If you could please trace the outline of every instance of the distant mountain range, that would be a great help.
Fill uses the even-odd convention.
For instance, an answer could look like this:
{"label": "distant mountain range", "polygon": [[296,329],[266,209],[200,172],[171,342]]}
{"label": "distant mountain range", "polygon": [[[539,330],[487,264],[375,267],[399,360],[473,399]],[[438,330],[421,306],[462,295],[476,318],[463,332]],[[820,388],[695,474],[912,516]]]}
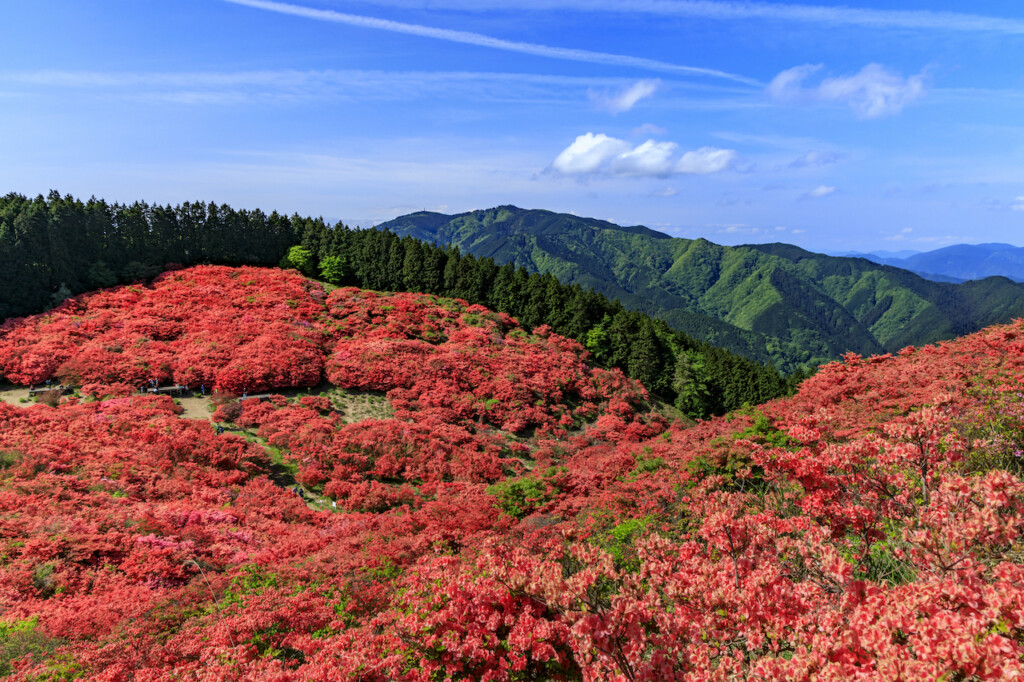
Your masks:
{"label": "distant mountain range", "polygon": [[846,352],[874,354],[954,337],[1024,315],[1024,287],[1002,276],[959,284],[929,280],[910,271],[861,257],[837,257],[812,253],[788,244],[765,244],[728,247],[705,241],[674,238],[642,226],[622,227],[609,222],[546,211],[503,206],[454,215],[419,211],[376,226],[433,243],[458,246],[460,250],[503,263],[510,262],[534,272],[550,272],[560,280],[593,288],[633,308],[659,316],[674,326],[698,338],[788,370],[834,359]]}
{"label": "distant mountain range", "polygon": [[933,281],[961,282],[995,276],[1007,277],[1017,282],[1024,282],[1024,248],[1002,243],[959,244],[927,252],[904,251],[900,252],[846,253],[836,255],[862,257],[877,263],[907,269]]}

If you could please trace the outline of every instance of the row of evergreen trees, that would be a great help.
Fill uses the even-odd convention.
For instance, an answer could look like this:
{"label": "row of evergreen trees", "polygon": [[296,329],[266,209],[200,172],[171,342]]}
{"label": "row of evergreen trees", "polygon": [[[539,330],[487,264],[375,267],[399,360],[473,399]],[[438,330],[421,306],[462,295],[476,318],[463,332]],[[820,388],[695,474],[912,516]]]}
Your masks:
{"label": "row of evergreen trees", "polygon": [[558,333],[582,341],[600,365],[616,366],[688,414],[697,417],[721,413],[748,404],[757,404],[788,392],[800,377],[783,378],[776,370],[696,340],[643,313],[624,309],[621,304],[588,289],[562,284],[550,274],[538,275],[510,265],[503,265],[384,231],[354,230],[317,219],[234,209],[213,203],[186,203],[175,207],[112,204],[94,198],[85,202],[53,192],[46,198],[10,194],[0,199],[0,319],[39,312],[73,294],[154,276],[167,264],[286,265],[334,284],[389,291],[416,291],[463,299],[514,315],[527,329],[547,323]]}
{"label": "row of evergreen trees", "polygon": [[127,205],[92,198],[85,202],[55,192],[32,199],[13,193],[0,199],[0,319],[35,313],[74,294],[154,276],[169,263],[188,265],[203,263],[275,265],[299,237],[308,219],[290,218],[274,213],[267,215],[259,211],[236,211],[223,204],[187,203],[171,208],[138,202]]}
{"label": "row of evergreen trees", "polygon": [[619,367],[630,376],[639,379],[653,392],[695,418],[721,413],[749,404],[758,404],[788,392],[803,376],[785,378],[775,369],[702,342],[640,312],[627,310],[619,303],[589,289],[561,283],[552,274],[532,274],[511,264],[498,265],[491,259],[461,254],[457,248],[443,248],[409,237],[399,237],[388,231],[352,230],[342,225],[327,230],[311,224],[281,263],[331,283],[378,290],[417,291],[458,298],[512,314],[528,329],[546,323],[557,333],[579,340],[589,349],[598,365]]}

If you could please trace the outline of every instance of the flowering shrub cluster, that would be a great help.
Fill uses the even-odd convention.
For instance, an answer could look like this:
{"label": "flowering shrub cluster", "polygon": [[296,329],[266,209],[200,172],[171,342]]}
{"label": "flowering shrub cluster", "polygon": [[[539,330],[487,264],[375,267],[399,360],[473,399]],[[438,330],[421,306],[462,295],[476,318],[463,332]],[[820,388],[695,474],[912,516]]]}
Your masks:
{"label": "flowering shrub cluster", "polygon": [[122,382],[141,387],[151,380],[239,393],[281,387],[317,385],[323,376],[323,329],[318,319],[323,313],[324,289],[296,275],[264,269],[202,266],[164,273],[149,286],[137,285],[113,288],[69,299],[56,310],[29,318],[10,320],[0,328],[0,376],[19,384],[34,384],[51,378],[74,384]]}
{"label": "flowering shrub cluster", "polygon": [[412,294],[384,294],[348,288],[332,292],[326,301],[335,324],[336,341],[326,365],[330,382],[341,387],[386,391],[400,418],[405,415],[435,416],[447,422],[475,420],[517,433],[530,426],[563,434],[565,429],[596,416],[598,403],[612,391],[621,402],[644,402],[647,393],[635,382],[626,380],[620,373],[590,368],[583,362],[585,351],[579,343],[553,334],[543,325],[527,335],[509,315],[492,313],[478,305],[469,306],[431,296]]}
{"label": "flowering shrub cluster", "polygon": [[[0,649],[0,661],[16,678],[362,680],[1013,679],[1024,675],[1024,493],[1018,461],[1023,440],[1024,324],[995,327],[963,339],[877,358],[850,357],[822,368],[795,396],[689,426],[651,412],[643,388],[617,374],[589,368],[581,348],[542,329],[530,336],[504,315],[429,296],[338,290],[327,295],[284,272],[198,268],[166,275],[148,295],[216,277],[222,288],[179,313],[176,331],[156,340],[164,318],[150,317],[144,343],[167,343],[172,376],[181,362],[192,323],[256,293],[240,281],[262,281],[272,292],[293,287],[297,305],[260,309],[270,328],[308,340],[334,386],[384,392],[395,409],[387,418],[349,422],[326,395],[227,403],[221,414],[261,443],[179,417],[171,399],[128,394],[117,376],[89,374],[88,400],[66,396],[58,406],[0,407],[0,625],[12,645]],[[143,292],[110,289],[43,318],[7,323],[0,337],[6,377],[22,381],[44,364],[52,373],[95,350],[91,341],[133,326],[92,303],[134,295],[139,311],[151,308]],[[315,512],[279,479],[280,461],[294,469],[296,480],[336,501],[337,509]],[[73,314],[95,322],[89,338],[70,335]],[[236,356],[275,372],[272,352],[265,357]],[[65,354],[46,366],[43,346]],[[275,374],[267,387],[285,388],[288,376]],[[294,348],[281,343],[286,365]]]}

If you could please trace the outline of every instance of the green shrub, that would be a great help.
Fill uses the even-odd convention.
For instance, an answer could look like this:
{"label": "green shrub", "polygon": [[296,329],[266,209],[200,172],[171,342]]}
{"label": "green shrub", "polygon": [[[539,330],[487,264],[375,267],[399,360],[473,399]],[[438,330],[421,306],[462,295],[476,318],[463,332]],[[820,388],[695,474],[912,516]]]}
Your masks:
{"label": "green shrub", "polygon": [[497,498],[497,506],[505,513],[518,518],[523,518],[537,508],[547,502],[552,498],[545,483],[534,478],[526,477],[515,479],[509,479],[492,485],[487,488],[487,492]]}
{"label": "green shrub", "polygon": [[34,616],[28,619],[19,621],[0,621],[0,677],[6,677],[12,673],[12,663],[26,656],[32,656],[37,659],[42,658],[50,654],[64,642],[60,639],[49,637],[40,631],[37,626],[37,618]]}

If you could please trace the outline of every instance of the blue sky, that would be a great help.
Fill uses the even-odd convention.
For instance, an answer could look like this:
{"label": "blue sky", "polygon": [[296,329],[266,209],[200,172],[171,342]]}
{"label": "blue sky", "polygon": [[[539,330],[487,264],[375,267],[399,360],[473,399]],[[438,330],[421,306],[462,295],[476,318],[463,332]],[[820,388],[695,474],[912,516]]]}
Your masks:
{"label": "blue sky", "polygon": [[420,209],[452,213],[504,204],[569,212],[730,244],[781,240],[815,250],[927,250],[958,242],[1024,242],[1024,12],[1018,2],[965,3],[916,1],[833,4],[719,2],[714,0],[323,0],[276,2],[263,0],[11,0],[0,7],[6,37],[0,44],[0,190],[32,195],[53,189],[85,197],[173,204],[197,199],[368,224]]}

